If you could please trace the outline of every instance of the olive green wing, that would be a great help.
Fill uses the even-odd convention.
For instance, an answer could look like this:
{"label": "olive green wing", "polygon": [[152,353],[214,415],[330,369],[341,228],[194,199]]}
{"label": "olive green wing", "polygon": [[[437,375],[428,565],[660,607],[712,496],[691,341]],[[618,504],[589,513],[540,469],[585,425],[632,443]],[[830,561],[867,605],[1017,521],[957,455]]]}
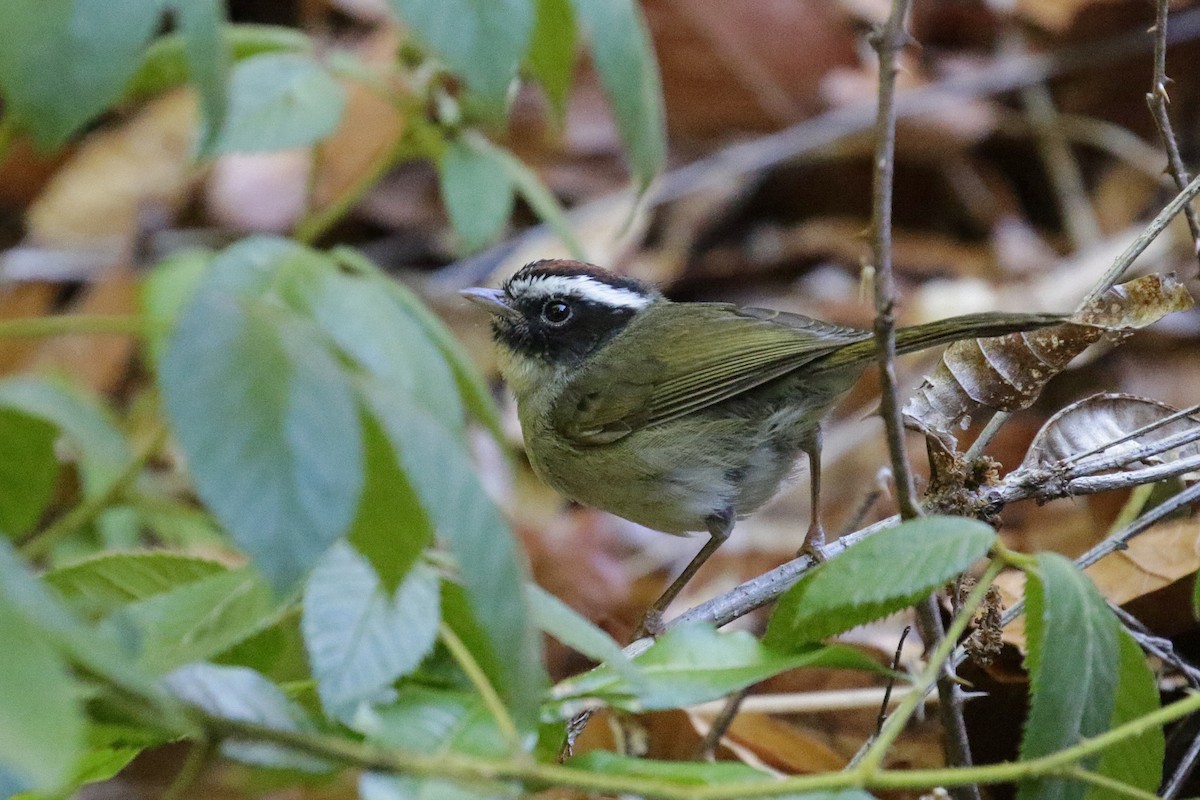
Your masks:
{"label": "olive green wing", "polygon": [[869,332],[830,324],[799,315],[760,309],[748,309],[726,304],[682,303],[658,307],[650,314],[635,318],[621,334],[598,352],[566,386],[555,409],[553,423],[560,435],[581,444],[599,444],[614,441],[634,430],[661,423],[714,405],[783,375],[846,344],[869,338]]}

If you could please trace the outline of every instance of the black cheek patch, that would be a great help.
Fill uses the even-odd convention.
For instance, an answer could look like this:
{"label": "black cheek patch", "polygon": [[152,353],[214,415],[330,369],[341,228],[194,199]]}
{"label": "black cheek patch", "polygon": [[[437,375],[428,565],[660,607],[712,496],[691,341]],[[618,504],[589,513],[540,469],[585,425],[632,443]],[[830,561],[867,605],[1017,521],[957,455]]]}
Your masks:
{"label": "black cheek patch", "polygon": [[493,328],[497,339],[518,353],[554,364],[575,365],[606,343],[622,329],[636,313],[635,308],[615,307],[576,298],[562,298],[572,307],[573,315],[564,325],[552,325],[541,319],[540,311],[544,301],[518,308],[522,313],[522,318],[518,323],[499,318]]}

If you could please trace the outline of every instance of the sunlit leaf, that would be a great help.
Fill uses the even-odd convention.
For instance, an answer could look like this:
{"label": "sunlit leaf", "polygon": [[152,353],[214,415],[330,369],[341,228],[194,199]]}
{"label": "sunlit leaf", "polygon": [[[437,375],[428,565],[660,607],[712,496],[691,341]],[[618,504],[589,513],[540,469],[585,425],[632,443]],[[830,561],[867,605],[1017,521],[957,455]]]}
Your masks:
{"label": "sunlit leaf", "polygon": [[162,550],[104,553],[50,571],[44,577],[46,583],[57,590],[66,600],[95,614],[106,614],[124,605],[141,600],[225,571],[227,567],[215,561]]}
{"label": "sunlit leaf", "polygon": [[569,0],[537,0],[536,13],[536,22],[527,59],[529,71],[542,87],[559,121],[565,121],[567,97],[574,71],[576,56],[576,28],[573,14]]}

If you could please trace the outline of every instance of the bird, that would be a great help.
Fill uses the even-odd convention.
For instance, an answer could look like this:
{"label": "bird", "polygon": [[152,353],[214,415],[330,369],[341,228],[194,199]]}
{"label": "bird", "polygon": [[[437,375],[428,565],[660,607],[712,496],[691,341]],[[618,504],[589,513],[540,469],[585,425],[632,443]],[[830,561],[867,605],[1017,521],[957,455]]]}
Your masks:
{"label": "bird", "polygon": [[[640,630],[655,633],[669,604],[730,535],[735,523],[764,505],[795,472],[801,454],[809,463],[811,517],[801,550],[820,557],[825,538],[820,519],[821,421],[877,357],[874,333],[793,313],[714,302],[674,302],[648,283],[575,260],[548,259],[528,263],[498,288],[469,288],[460,293],[489,312],[500,373],[515,397],[527,456],[537,477],[567,498],[669,534],[708,532],[708,541],[647,611]],[[1063,316],[1040,314],[973,314],[897,329],[896,352],[906,353],[960,340],[1028,330],[1062,322]]]}

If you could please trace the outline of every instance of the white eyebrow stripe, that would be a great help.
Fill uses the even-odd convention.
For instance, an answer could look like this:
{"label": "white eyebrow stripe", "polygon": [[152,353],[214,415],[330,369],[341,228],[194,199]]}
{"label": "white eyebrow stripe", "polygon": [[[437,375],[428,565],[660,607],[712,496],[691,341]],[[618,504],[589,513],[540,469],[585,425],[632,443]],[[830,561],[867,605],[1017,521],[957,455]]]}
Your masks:
{"label": "white eyebrow stripe", "polygon": [[530,278],[517,278],[510,285],[510,290],[531,290],[549,296],[556,294],[573,295],[608,306],[641,309],[650,304],[652,299],[637,291],[613,286],[584,275],[543,275]]}

